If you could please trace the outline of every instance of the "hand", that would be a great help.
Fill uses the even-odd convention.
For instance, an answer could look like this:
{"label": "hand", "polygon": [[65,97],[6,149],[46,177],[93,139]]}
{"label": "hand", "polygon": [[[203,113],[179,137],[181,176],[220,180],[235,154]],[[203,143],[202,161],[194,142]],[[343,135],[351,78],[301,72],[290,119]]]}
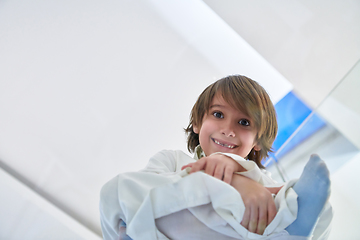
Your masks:
{"label": "hand", "polygon": [[210,175],[229,184],[231,183],[234,171],[235,172],[247,171],[241,165],[231,158],[227,156],[220,154],[215,154],[210,156],[201,158],[197,162],[188,164],[182,167],[182,170],[187,167],[191,167],[190,174],[199,171],[204,170],[205,173]]}
{"label": "hand", "polygon": [[[265,229],[271,222],[274,218],[277,212],[276,208],[275,203],[272,197],[271,192],[260,184],[253,180],[241,175],[234,174],[231,184],[240,194],[243,200],[245,206],[245,210],[243,218],[240,224],[251,232],[256,233],[262,235]],[[277,188],[276,190],[272,192],[276,192]]]}
{"label": "hand", "polygon": [[283,186],[279,187],[270,187],[272,188],[268,187],[264,187],[272,194],[273,194],[277,195],[279,191],[280,191]]}

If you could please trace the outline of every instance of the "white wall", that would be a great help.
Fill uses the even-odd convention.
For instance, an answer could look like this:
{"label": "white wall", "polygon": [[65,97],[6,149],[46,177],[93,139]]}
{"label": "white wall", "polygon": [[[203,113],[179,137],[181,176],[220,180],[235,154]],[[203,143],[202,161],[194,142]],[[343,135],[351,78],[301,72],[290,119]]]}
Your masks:
{"label": "white wall", "polygon": [[[44,197],[61,210],[100,236],[98,204],[100,187],[108,180],[121,172],[137,170],[144,167],[150,156],[162,149],[181,149],[187,152],[183,128],[187,126],[190,111],[197,97],[206,86],[219,78],[232,73],[246,74],[271,88],[270,93],[275,100],[287,93],[291,86],[276,70],[236,34],[201,1],[178,1],[164,9],[160,8],[166,1],[110,1],[50,1],[40,0],[30,1],[0,1],[0,159],[2,168],[10,170],[38,195]],[[6,218],[0,217],[0,232],[6,233],[5,224]],[[168,13],[174,13],[183,8],[182,14],[164,15],[164,11]],[[284,91],[274,88],[274,82],[283,87]],[[203,28],[205,23],[218,28]],[[8,193],[7,205],[12,201]],[[25,216],[19,215],[19,222]],[[9,205],[9,209],[17,207]]]}
{"label": "white wall", "polygon": [[[57,234],[77,234],[84,239],[90,239],[78,233],[82,226],[65,233],[62,213],[72,218],[64,222],[69,223],[75,220],[100,236],[98,194],[102,185],[110,178],[121,172],[137,170],[145,165],[149,156],[164,148],[187,150],[182,128],[187,125],[189,112],[198,95],[208,84],[225,75],[236,73],[246,74],[265,85],[275,102],[292,87],[277,69],[291,80],[298,91],[317,107],[321,94],[316,94],[323,88],[329,89],[358,58],[358,3],[347,1],[314,2],[284,1],[270,6],[258,1],[221,1],[221,5],[235,14],[223,14],[213,5],[211,10],[203,1],[174,1],[171,6],[168,1],[143,0],[139,1],[87,1],[3,0],[0,4],[0,167],[13,174],[6,182],[21,180],[24,188],[13,194],[6,184],[1,192],[9,191],[7,195],[0,198],[0,205],[6,206],[10,214],[20,206],[50,222],[47,208],[41,204],[32,208],[33,200],[20,199],[30,188],[34,194],[34,199],[45,198],[55,213],[52,231],[59,230]],[[27,221],[28,215],[15,214],[19,219],[13,219],[15,229],[41,235],[42,224],[30,225],[38,228],[26,229],[15,223]],[[8,234],[8,218],[0,214],[0,234]],[[343,183],[341,176],[335,178],[334,192],[341,192]],[[347,193],[336,194],[338,206],[347,201]],[[241,16],[232,22],[223,16]],[[351,171],[351,179],[357,179],[356,174]],[[351,212],[345,209],[341,214]],[[344,168],[344,176],[348,168]]]}

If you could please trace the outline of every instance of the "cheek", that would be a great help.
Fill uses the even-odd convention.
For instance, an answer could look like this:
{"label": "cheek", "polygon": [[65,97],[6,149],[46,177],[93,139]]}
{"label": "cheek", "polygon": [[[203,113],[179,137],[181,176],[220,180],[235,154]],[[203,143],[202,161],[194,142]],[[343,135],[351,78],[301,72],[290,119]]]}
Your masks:
{"label": "cheek", "polygon": [[247,144],[245,145],[253,147],[256,145],[256,140],[255,142],[256,136],[252,132],[248,132],[246,133],[241,134],[242,138],[242,142]]}
{"label": "cheek", "polygon": [[205,143],[207,139],[211,136],[214,131],[214,127],[212,125],[210,121],[204,121],[202,124],[201,129],[199,131],[199,138],[200,142]]}
{"label": "cheek", "polygon": [[203,121],[200,129],[199,130],[199,134],[203,134],[207,132],[208,132],[211,127],[210,126],[209,121],[205,121],[207,120]]}

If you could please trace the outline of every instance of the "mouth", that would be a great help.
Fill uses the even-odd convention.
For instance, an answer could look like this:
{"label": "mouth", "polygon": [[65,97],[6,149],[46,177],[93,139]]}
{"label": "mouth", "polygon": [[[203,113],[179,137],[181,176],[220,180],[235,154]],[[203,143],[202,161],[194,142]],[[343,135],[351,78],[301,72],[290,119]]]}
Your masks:
{"label": "mouth", "polygon": [[233,149],[238,146],[236,145],[225,143],[223,143],[213,138],[212,137],[212,141],[216,144],[223,147],[230,149]]}

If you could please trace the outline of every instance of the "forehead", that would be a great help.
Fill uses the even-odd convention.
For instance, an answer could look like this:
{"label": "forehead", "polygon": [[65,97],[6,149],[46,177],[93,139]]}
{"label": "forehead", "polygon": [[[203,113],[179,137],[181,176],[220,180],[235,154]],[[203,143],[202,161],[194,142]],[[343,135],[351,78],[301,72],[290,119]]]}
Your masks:
{"label": "forehead", "polygon": [[232,104],[231,104],[226,101],[221,94],[216,94],[212,99],[209,107],[211,108],[215,106],[229,107],[233,109]]}
{"label": "forehead", "polygon": [[209,108],[209,110],[216,107],[221,108],[222,108],[248,116],[249,116],[243,104],[238,103],[233,99],[230,97],[224,98],[224,96],[222,94],[218,93],[216,93],[211,102]]}

